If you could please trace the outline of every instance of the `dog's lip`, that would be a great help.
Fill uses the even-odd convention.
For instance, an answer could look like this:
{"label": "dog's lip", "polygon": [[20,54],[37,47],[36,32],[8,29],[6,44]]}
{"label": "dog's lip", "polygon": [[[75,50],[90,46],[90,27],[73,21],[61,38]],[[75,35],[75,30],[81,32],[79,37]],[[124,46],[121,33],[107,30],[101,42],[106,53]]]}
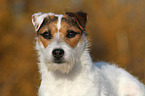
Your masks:
{"label": "dog's lip", "polygon": [[54,59],[54,63],[61,64],[65,62],[61,59]]}

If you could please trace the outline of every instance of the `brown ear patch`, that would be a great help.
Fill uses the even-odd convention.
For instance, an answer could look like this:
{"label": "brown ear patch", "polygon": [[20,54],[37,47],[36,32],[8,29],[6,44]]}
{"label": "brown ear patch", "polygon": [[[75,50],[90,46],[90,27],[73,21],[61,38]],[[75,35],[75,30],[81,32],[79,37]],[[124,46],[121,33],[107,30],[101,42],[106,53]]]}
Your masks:
{"label": "brown ear patch", "polygon": [[88,17],[87,13],[81,12],[66,12],[66,16],[67,15],[74,18],[78,25],[82,31],[85,31],[86,25],[88,18]]}

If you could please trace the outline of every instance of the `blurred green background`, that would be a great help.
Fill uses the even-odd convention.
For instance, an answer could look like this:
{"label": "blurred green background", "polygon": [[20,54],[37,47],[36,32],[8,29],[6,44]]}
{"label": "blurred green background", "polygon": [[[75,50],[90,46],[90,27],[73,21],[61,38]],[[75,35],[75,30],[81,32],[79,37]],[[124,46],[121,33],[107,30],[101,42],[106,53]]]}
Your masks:
{"label": "blurred green background", "polygon": [[37,96],[38,87],[40,83],[40,75],[38,71],[37,62],[38,62],[37,57],[36,51],[34,49],[36,32],[35,34],[34,29],[31,22],[31,15],[36,12],[53,12],[59,14],[63,14],[67,11],[83,11],[88,13],[89,18],[87,28],[89,41],[92,45],[90,48],[90,52],[92,57],[94,61],[98,61],[103,60],[109,62],[115,62],[119,66],[124,68],[140,80],[145,83],[145,0],[42,0],[0,0],[0,96]]}

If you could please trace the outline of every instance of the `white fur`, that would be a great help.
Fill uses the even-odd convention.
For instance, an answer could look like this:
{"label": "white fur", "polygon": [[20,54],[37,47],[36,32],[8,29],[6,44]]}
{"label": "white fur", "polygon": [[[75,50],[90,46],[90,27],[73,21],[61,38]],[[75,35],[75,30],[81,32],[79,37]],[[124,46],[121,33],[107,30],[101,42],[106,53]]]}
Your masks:
{"label": "white fur", "polygon": [[56,16],[58,17],[57,27],[58,31],[57,35],[58,33],[58,39],[59,37],[59,31],[61,27],[61,20],[63,16],[64,15],[60,15]]}
{"label": "white fur", "polygon": [[[54,38],[49,45],[45,48],[40,44],[39,44],[37,39],[36,48],[38,51],[40,63],[38,64],[40,69],[41,77],[42,81],[39,90],[39,96],[145,96],[145,89],[144,85],[131,75],[127,72],[121,68],[116,67],[118,66],[108,64],[108,63],[103,62],[93,63],[88,51],[86,42],[87,42],[85,37],[83,34],[83,42],[79,43],[74,47],[76,48],[72,48],[68,45],[60,38]],[[56,48],[62,48],[65,52],[64,58],[66,66],[59,65],[54,63],[53,62],[52,50]]]}

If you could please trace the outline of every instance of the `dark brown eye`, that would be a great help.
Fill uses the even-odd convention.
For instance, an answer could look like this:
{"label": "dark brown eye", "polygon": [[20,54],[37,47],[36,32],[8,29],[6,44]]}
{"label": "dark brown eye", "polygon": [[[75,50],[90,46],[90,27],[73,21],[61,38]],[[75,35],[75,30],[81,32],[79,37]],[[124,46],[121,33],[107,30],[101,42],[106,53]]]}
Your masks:
{"label": "dark brown eye", "polygon": [[48,33],[46,30],[44,33],[40,34],[43,38],[47,39],[51,39],[52,37],[49,29]]}
{"label": "dark brown eye", "polygon": [[69,38],[73,38],[74,37],[78,34],[80,34],[80,33],[72,31],[73,30],[68,30],[67,33],[66,37]]}

